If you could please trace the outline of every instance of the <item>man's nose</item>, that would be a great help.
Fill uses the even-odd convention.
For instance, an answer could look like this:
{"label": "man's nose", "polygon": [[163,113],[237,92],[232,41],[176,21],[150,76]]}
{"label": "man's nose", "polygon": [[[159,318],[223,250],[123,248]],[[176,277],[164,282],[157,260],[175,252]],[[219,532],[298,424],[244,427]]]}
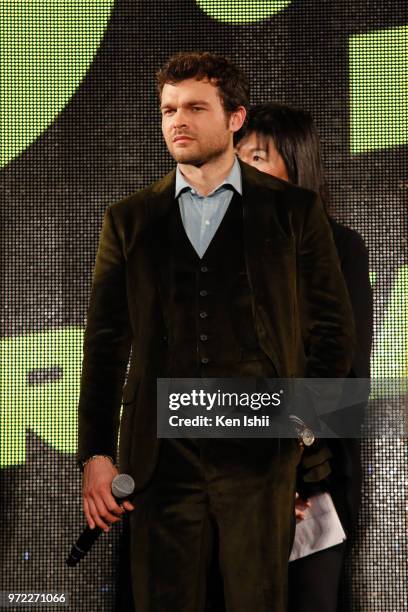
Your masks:
{"label": "man's nose", "polygon": [[187,119],[185,111],[182,109],[177,109],[173,116],[173,126],[177,129],[181,127],[185,127],[187,124]]}

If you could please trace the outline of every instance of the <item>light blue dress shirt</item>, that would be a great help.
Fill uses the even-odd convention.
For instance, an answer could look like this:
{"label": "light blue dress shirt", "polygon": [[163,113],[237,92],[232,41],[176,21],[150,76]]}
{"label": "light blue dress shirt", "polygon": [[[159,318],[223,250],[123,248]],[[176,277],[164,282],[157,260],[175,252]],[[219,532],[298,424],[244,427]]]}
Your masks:
{"label": "light blue dress shirt", "polygon": [[229,174],[221,184],[206,196],[202,196],[187,182],[177,165],[176,173],[175,196],[179,203],[180,212],[184,228],[190,241],[200,258],[202,258],[215,234],[225,214],[232,199],[234,189],[242,196],[242,183],[241,170],[237,156]]}

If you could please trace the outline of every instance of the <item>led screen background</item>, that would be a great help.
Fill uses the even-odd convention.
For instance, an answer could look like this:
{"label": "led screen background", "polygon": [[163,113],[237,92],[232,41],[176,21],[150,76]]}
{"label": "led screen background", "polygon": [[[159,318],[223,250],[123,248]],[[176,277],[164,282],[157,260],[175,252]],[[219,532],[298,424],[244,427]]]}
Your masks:
{"label": "led screen background", "polygon": [[[75,571],[64,568],[64,556],[83,525],[79,474],[75,466],[76,413],[82,352],[82,341],[91,276],[105,206],[159,178],[173,166],[161,138],[154,73],[173,52],[197,49],[224,53],[239,63],[251,78],[253,103],[275,99],[311,110],[319,128],[331,187],[333,216],[361,233],[369,250],[375,301],[375,339],[371,370],[376,377],[408,375],[407,155],[408,135],[408,9],[405,0],[272,1],[138,0],[71,0],[67,3],[48,0],[0,0],[0,94],[1,334],[0,345],[1,585],[2,590],[69,591],[73,609],[80,611],[111,610],[114,604],[119,530],[102,539]],[[388,612],[407,609],[407,564],[406,507],[408,486],[406,440],[377,440],[363,441],[364,495],[358,536],[350,562],[355,610]]]}

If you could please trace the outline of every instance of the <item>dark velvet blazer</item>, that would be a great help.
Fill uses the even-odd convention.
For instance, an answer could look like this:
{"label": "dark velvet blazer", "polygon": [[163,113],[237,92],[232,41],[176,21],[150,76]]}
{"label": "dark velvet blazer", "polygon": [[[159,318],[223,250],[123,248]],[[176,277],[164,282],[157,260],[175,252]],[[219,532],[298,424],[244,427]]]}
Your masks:
{"label": "dark velvet blazer", "polygon": [[[160,280],[168,257],[160,237],[160,231],[172,206],[179,205],[174,197],[175,174],[174,170],[162,179],[108,207],[105,214],[96,258],[85,332],[79,406],[79,429],[78,460],[82,461],[94,454],[105,454],[116,458],[117,439],[121,402],[123,398],[123,412],[120,424],[119,463],[121,470],[133,474],[138,490],[146,484],[155,466],[159,441],[156,434],[156,416],[155,393],[156,377],[161,375],[161,362],[166,350],[166,323],[160,300]],[[355,340],[353,314],[327,216],[314,193],[288,184],[240,162],[242,173],[244,242],[246,266],[252,292],[253,310],[259,343],[274,365],[279,377],[344,377],[351,368]],[[130,364],[125,386],[125,378],[130,352]]]}

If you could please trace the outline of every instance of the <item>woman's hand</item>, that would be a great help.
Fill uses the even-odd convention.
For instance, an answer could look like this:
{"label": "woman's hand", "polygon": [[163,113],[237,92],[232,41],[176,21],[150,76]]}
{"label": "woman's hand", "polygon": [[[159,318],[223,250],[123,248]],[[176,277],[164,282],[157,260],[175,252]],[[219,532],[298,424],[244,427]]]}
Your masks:
{"label": "woman's hand", "polygon": [[306,509],[311,507],[311,501],[309,500],[303,500],[297,492],[296,491],[295,498],[295,512],[296,522],[299,522],[305,518],[305,511]]}

